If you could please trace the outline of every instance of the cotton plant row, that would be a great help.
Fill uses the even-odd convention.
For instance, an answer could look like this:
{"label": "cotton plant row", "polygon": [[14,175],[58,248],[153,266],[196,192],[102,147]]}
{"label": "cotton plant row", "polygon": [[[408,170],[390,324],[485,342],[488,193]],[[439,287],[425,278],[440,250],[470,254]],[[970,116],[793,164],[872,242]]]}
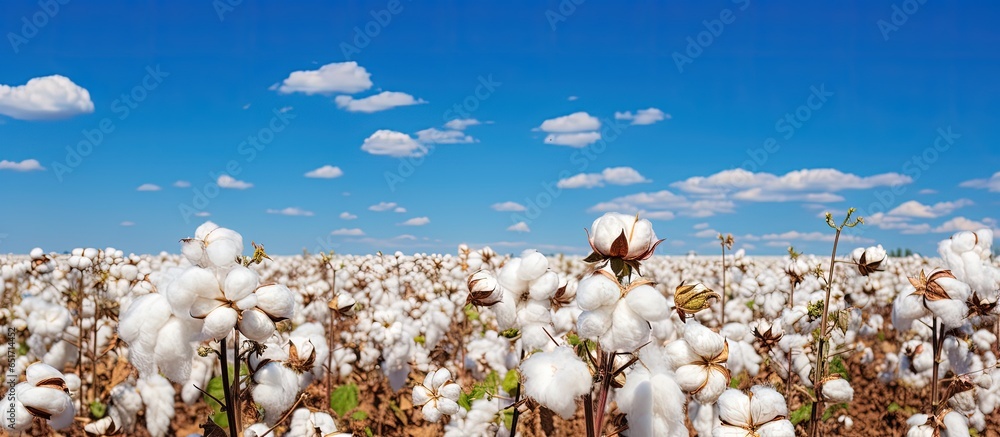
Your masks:
{"label": "cotton plant row", "polygon": [[[700,435],[793,435],[788,400],[806,398],[818,416],[824,406],[852,401],[851,383],[829,369],[832,358],[854,353],[881,369],[881,379],[918,387],[933,385],[939,394],[925,412],[911,417],[914,433],[956,430],[956,423],[982,430],[1000,395],[1000,382],[993,384],[997,267],[989,258],[993,236],[988,230],[959,234],[941,243],[941,259],[887,257],[879,245],[826,258],[790,252],[788,257],[751,257],[740,251],[719,257],[653,257],[658,241],[649,221],[633,216],[608,213],[589,228],[590,257],[546,256],[531,250],[514,257],[462,246],[455,255],[417,254],[346,256],[327,254],[271,258],[256,244],[248,257],[239,233],[207,223],[181,244],[182,255],[124,255],[115,249],[80,249],[63,256],[36,250],[28,256],[0,256],[4,305],[1,322],[16,331],[15,373],[25,385],[29,366],[50,366],[66,381],[46,399],[48,410],[36,410],[30,395],[17,425],[21,431],[42,420],[57,428],[69,410],[94,434],[127,433],[142,425],[154,435],[169,435],[175,398],[192,405],[205,401],[208,383],[225,375],[230,399],[217,399],[217,404],[238,405],[228,422],[248,434],[305,435],[318,427],[326,435],[348,420],[320,405],[302,401],[310,385],[326,391],[361,374],[385,377],[396,401],[406,397],[426,422],[440,422],[445,435],[511,434],[521,416],[544,407],[565,418],[583,418],[591,435],[619,431],[626,435],[686,435],[685,414]],[[882,362],[872,363],[877,332],[896,327],[902,344]],[[101,382],[85,376],[127,362],[129,367]],[[857,223],[848,219],[835,228],[836,234]],[[850,416],[839,412],[840,426],[850,426]],[[757,377],[774,372],[781,382]],[[222,372],[239,362],[240,372]]]}

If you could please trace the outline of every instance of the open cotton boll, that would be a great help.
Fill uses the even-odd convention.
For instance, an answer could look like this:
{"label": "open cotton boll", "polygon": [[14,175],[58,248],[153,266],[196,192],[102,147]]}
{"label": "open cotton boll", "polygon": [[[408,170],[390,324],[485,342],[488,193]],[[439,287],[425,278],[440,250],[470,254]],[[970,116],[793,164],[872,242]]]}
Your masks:
{"label": "open cotton boll", "polygon": [[602,307],[612,305],[620,299],[621,295],[621,289],[618,283],[604,274],[595,273],[581,280],[577,288],[576,300],[579,307],[587,312]]}
{"label": "open cotton boll", "polygon": [[496,317],[498,326],[501,331],[517,327],[517,298],[511,290],[501,286],[502,296],[501,300],[494,305],[489,307]]}
{"label": "open cotton boll", "polygon": [[911,289],[911,291],[900,294],[893,303],[891,316],[893,326],[898,330],[904,332],[911,329],[913,321],[918,319],[928,314],[929,310],[923,305],[922,299],[918,296],[913,294]]}
{"label": "open cotton boll", "polygon": [[173,408],[175,392],[171,383],[159,375],[153,375],[147,378],[140,379],[136,385],[145,407],[145,416],[146,428],[153,437],[160,437],[167,435],[171,421],[176,413]]}
{"label": "open cotton boll", "polygon": [[560,280],[558,274],[552,271],[547,271],[536,279],[532,280],[529,285],[529,297],[534,300],[547,300],[551,299],[559,287]]}
{"label": "open cotton boll", "polygon": [[671,314],[667,300],[660,292],[650,285],[642,285],[631,289],[624,298],[630,309],[646,321],[658,321],[668,318]]}
{"label": "open cotton boll", "polygon": [[257,308],[259,308],[272,318],[277,321],[289,319],[293,316],[295,303],[294,297],[291,292],[286,286],[277,284],[261,286],[257,288],[255,293],[257,297]]}
{"label": "open cotton boll", "polygon": [[577,322],[577,332],[579,336],[588,339],[596,339],[602,335],[610,329],[612,322],[612,316],[615,306],[605,306],[594,310],[582,312],[579,316]]}
{"label": "open cotton boll", "polygon": [[533,281],[541,277],[548,270],[548,262],[544,255],[532,249],[530,249],[523,252],[521,256],[521,261],[517,273],[517,279],[528,282]]}
{"label": "open cotton boll", "polygon": [[257,309],[252,309],[243,312],[238,325],[240,333],[252,340],[258,342],[263,342],[269,338],[275,332],[276,327],[269,317],[261,311]]}
{"label": "open cotton boll", "polygon": [[607,332],[600,336],[599,341],[602,347],[609,351],[633,351],[648,341],[651,329],[649,324],[637,314],[624,302],[619,302],[614,308],[611,317],[611,327]]}
{"label": "open cotton boll", "polygon": [[139,372],[142,377],[156,372],[155,361],[155,348],[159,333],[170,317],[169,306],[165,297],[159,294],[146,294],[133,301],[121,317],[118,328],[119,337],[129,345],[129,361]]}
{"label": "open cotton boll", "polygon": [[293,405],[298,395],[298,378],[294,371],[277,362],[270,362],[257,370],[253,377],[257,384],[252,390],[252,399],[264,409],[264,423],[272,425]]}
{"label": "open cotton boll", "polygon": [[500,285],[508,289],[518,296],[519,296],[528,290],[528,281],[520,278],[519,273],[522,260],[521,258],[515,258],[506,262],[497,275],[497,279]]}
{"label": "open cotton boll", "polygon": [[578,358],[571,348],[564,346],[560,346],[549,352],[543,352],[535,353],[521,363],[520,370],[524,378],[523,386],[525,394],[558,414],[565,419],[570,419],[576,411],[578,398],[590,391],[591,376],[588,366]]}
{"label": "open cotton boll", "polygon": [[235,302],[240,300],[250,295],[258,287],[258,275],[253,271],[240,265],[236,265],[230,269],[225,278],[223,286],[225,296],[227,300]]}
{"label": "open cotton boll", "polygon": [[616,393],[616,403],[621,410],[626,413],[629,423],[629,429],[625,435],[632,436],[649,436],[682,437],[688,435],[684,420],[684,395],[670,374],[661,370],[651,375],[645,368],[637,368],[628,375],[624,386]]}
{"label": "open cotton boll", "polygon": [[265,424],[261,423],[255,423],[247,427],[243,432],[243,437],[260,437],[269,431],[270,427]]}
{"label": "open cotton boll", "polygon": [[338,429],[334,420],[329,414],[321,412],[312,412],[306,408],[298,408],[292,415],[291,421],[288,432],[284,434],[284,437],[314,437],[318,431],[322,436],[341,437],[349,437],[351,434],[343,433],[337,433]]}
{"label": "open cotton boll", "polygon": [[227,337],[236,325],[238,320],[238,314],[233,308],[227,307],[219,307],[209,313],[204,319],[204,323],[201,331],[204,338],[217,340]]}
{"label": "open cotton boll", "polygon": [[180,382],[185,380],[190,376],[191,362],[194,355],[194,349],[191,344],[191,339],[197,331],[191,325],[176,317],[171,317],[158,332],[154,354],[154,359],[157,367],[166,377],[175,382]]}
{"label": "open cotton boll", "polygon": [[824,382],[822,386],[822,393],[825,400],[834,403],[849,403],[853,401],[854,391],[850,384],[847,380],[840,378],[836,378]]}

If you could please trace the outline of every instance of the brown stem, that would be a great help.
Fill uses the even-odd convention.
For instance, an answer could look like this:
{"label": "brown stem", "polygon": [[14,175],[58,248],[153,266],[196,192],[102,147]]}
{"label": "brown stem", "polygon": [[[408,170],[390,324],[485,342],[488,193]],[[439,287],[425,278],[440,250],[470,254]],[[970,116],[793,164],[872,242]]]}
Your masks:
{"label": "brown stem", "polygon": [[242,413],[240,392],[241,390],[241,372],[240,349],[240,333],[238,329],[234,329],[234,376],[233,395],[235,402],[234,406],[236,419],[235,423],[237,431],[241,434],[243,433],[242,420]]}
{"label": "brown stem", "polygon": [[837,249],[842,228],[837,228],[835,236],[826,288],[825,298],[820,327],[820,335],[818,341],[818,347],[816,353],[816,359],[813,386],[814,384],[816,399],[812,406],[810,426],[810,436],[817,437],[819,434],[819,425],[820,413],[823,407],[821,382],[825,374],[825,369],[824,350],[826,346],[828,317],[833,280],[836,263],[836,257]]}
{"label": "brown stem", "polygon": [[725,310],[726,288],[726,270],[725,247],[724,241],[721,245],[722,249],[722,282],[721,299],[720,324],[720,328],[725,325]]}
{"label": "brown stem", "polygon": [[611,383],[614,379],[613,375],[614,369],[614,361],[615,353],[606,354],[601,352],[603,356],[601,361],[602,369],[599,373],[603,375],[600,387],[598,402],[594,407],[596,408],[594,428],[599,436],[603,430],[603,423],[606,407],[608,395],[611,387]]}
{"label": "brown stem", "polygon": [[[517,392],[515,396],[514,408],[512,420],[511,430],[510,437],[516,437],[516,432],[517,426],[520,413],[518,406],[520,402],[522,389],[520,379],[517,385]],[[521,361],[525,360],[524,359],[525,351],[522,347],[521,354]]]}
{"label": "brown stem", "polygon": [[594,428],[593,405],[593,399],[592,394],[588,392],[584,398],[584,404],[585,420],[587,437],[596,437]]}
{"label": "brown stem", "polygon": [[233,395],[229,381],[229,374],[226,338],[224,337],[220,342],[220,358],[222,373],[222,379],[224,395],[226,404],[225,409],[227,416],[229,433],[230,437],[238,437],[236,427],[236,423]]}
{"label": "brown stem", "polygon": [[930,410],[931,414],[936,414],[939,400],[939,368],[941,361],[941,357],[943,341],[943,333],[939,332],[939,322],[937,317],[933,317],[933,321],[932,342],[934,358],[933,360],[932,377],[931,407]]}

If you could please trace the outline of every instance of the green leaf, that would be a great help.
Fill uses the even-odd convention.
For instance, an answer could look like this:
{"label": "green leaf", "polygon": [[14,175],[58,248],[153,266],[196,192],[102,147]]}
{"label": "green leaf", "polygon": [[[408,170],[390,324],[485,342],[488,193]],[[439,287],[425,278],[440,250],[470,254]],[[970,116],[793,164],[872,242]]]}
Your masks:
{"label": "green leaf", "polygon": [[836,356],[830,361],[829,368],[829,374],[839,374],[843,378],[850,382],[850,379],[848,371],[844,362],[840,356]]}
{"label": "green leaf", "polygon": [[888,406],[887,408],[887,412],[890,413],[894,413],[903,409],[899,404],[895,402],[891,402]]}
{"label": "green leaf", "polygon": [[[228,428],[228,419],[226,414],[223,410],[223,406],[207,395],[203,395],[204,401],[209,405],[213,412],[211,420],[221,427]],[[224,390],[221,376],[218,376],[211,379],[205,391],[216,398],[221,400],[225,398]]]}
{"label": "green leaf", "polygon": [[463,392],[460,395],[458,401],[457,400],[458,405],[462,407],[468,411],[471,411],[471,402],[469,394]]}
{"label": "green leaf", "polygon": [[419,335],[414,337],[414,342],[419,344],[424,345],[426,341],[426,340],[425,336],[421,335]]}
{"label": "green leaf", "polygon": [[795,410],[791,413],[789,419],[793,425],[810,420],[811,413],[812,403],[807,403]]}
{"label": "green leaf", "polygon": [[331,393],[330,402],[330,406],[340,417],[344,417],[346,413],[358,407],[359,403],[359,388],[353,383],[349,383],[338,387]]}
{"label": "green leaf", "polygon": [[506,338],[511,339],[516,338],[519,334],[519,330],[516,328],[511,328],[501,332],[500,335]]}
{"label": "green leaf", "polygon": [[574,333],[570,333],[568,334],[567,335],[567,340],[570,345],[575,347],[581,344],[581,340],[578,335]]}
{"label": "green leaf", "polygon": [[357,410],[351,415],[351,419],[355,421],[362,421],[368,418],[369,417],[368,413],[362,410]]}
{"label": "green leaf", "polygon": [[470,303],[465,305],[464,310],[466,316],[468,320],[473,321],[479,319],[479,313],[474,306]]}
{"label": "green leaf", "polygon": [[513,411],[512,407],[502,411],[502,419],[507,429],[511,428],[513,420]]}
{"label": "green leaf", "polygon": [[374,434],[370,427],[365,427],[364,431],[367,437],[372,437],[374,436]]}
{"label": "green leaf", "polygon": [[514,369],[510,369],[506,374],[501,384],[503,390],[512,396],[516,396],[516,392],[519,388],[519,383],[520,383],[518,370]]}
{"label": "green leaf", "polygon": [[91,402],[89,406],[90,412],[92,416],[96,419],[100,419],[104,417],[107,412],[107,406],[100,402],[95,400],[95,401]]}

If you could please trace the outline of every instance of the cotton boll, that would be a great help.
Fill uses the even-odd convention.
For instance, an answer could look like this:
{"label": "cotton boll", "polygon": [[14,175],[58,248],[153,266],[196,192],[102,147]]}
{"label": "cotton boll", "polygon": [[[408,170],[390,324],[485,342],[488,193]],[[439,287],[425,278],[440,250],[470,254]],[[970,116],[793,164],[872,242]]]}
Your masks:
{"label": "cotton boll", "polygon": [[224,287],[226,299],[230,301],[239,301],[254,292],[258,284],[258,277],[256,273],[245,267],[238,265],[231,268],[225,278]]}
{"label": "cotton boll", "polygon": [[519,267],[517,271],[517,278],[522,281],[530,282],[539,278],[545,273],[548,268],[548,262],[544,255],[536,251],[529,249],[522,253]]}
{"label": "cotton boll", "polygon": [[628,291],[625,300],[631,309],[643,319],[647,321],[659,321],[667,318],[671,315],[666,298],[660,292],[650,285],[642,285]]}
{"label": "cotton boll", "polygon": [[602,347],[609,351],[632,351],[639,348],[643,344],[648,341],[650,330],[650,325],[637,314],[624,302],[621,302],[615,306],[611,316],[612,321],[611,328],[599,339]]}
{"label": "cotton boll", "polygon": [[533,354],[521,364],[520,371],[524,378],[523,386],[525,394],[558,414],[565,419],[570,419],[576,411],[577,405],[577,398],[590,391],[591,375],[587,365],[578,358],[571,348],[562,345],[550,352],[542,352]]}
{"label": "cotton boll", "polygon": [[237,324],[238,314],[235,310],[229,307],[221,307],[212,311],[205,317],[202,329],[202,334],[205,338],[218,340],[227,337]]}
{"label": "cotton boll", "polygon": [[596,339],[602,335],[610,329],[612,322],[612,316],[615,306],[606,306],[590,311],[584,311],[579,315],[577,323],[577,332],[581,337],[589,339]]}
{"label": "cotton boll", "polygon": [[261,423],[255,423],[246,428],[243,432],[243,437],[258,437],[262,436],[269,431],[270,427],[265,424]]}
{"label": "cotton boll", "polygon": [[517,298],[511,291],[501,286],[502,290],[502,299],[495,305],[489,307],[496,317],[498,326],[501,331],[517,327]]}
{"label": "cotton boll", "polygon": [[298,379],[294,371],[277,362],[271,362],[256,371],[253,378],[257,384],[252,390],[253,401],[263,406],[265,423],[273,425],[294,403],[298,394]]}
{"label": "cotton boll", "polygon": [[257,307],[263,311],[273,319],[278,320],[290,319],[293,315],[295,302],[291,292],[286,286],[276,284],[263,286],[257,289],[255,293],[258,300]]}
{"label": "cotton boll", "polygon": [[242,334],[253,341],[263,342],[275,332],[275,325],[267,315],[256,309],[252,309],[243,312],[239,324],[239,329]]}
{"label": "cotton boll", "polygon": [[834,403],[849,403],[853,401],[854,391],[850,384],[847,380],[840,378],[836,378],[826,381],[822,386],[822,394],[827,401]]}
{"label": "cotton boll", "polygon": [[166,436],[175,413],[173,408],[175,392],[169,381],[159,375],[153,375],[148,378],[140,379],[136,386],[145,406],[145,420],[147,430],[155,437]]}
{"label": "cotton boll", "polygon": [[552,271],[546,272],[536,279],[531,281],[529,285],[529,297],[534,300],[548,300],[552,298],[559,286],[559,278],[558,274]]}
{"label": "cotton boll", "polygon": [[602,307],[612,305],[620,299],[621,291],[619,284],[610,278],[602,274],[593,274],[581,280],[577,288],[576,300],[580,308],[586,311],[590,311]]}

